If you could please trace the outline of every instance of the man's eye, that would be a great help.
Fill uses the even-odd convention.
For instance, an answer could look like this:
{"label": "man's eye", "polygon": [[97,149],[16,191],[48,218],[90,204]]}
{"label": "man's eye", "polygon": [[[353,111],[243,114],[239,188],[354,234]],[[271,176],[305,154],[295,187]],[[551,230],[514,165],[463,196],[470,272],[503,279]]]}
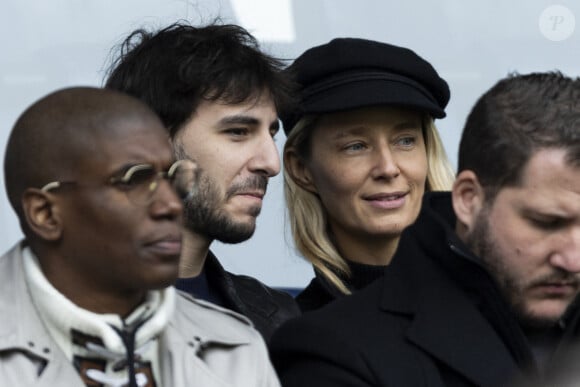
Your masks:
{"label": "man's eye", "polygon": [[563,223],[564,225],[564,221],[563,219],[555,218],[548,218],[544,219],[532,218],[531,221],[535,227],[545,230],[553,230],[559,228]]}
{"label": "man's eye", "polygon": [[275,140],[277,139],[275,137],[279,131],[279,128],[275,128],[277,129],[271,129],[270,132],[271,137]]}
{"label": "man's eye", "polygon": [[155,175],[155,171],[152,169],[143,169],[138,171],[137,171],[131,175],[131,176],[128,180],[128,184],[133,185],[137,185],[145,183],[151,180]]}
{"label": "man's eye", "polygon": [[249,131],[248,130],[247,128],[231,128],[225,131],[227,133],[234,136],[243,136],[247,135]]}
{"label": "man's eye", "polygon": [[141,185],[146,184],[152,180],[155,176],[155,172],[153,168],[148,168],[146,169],[139,169],[132,172],[122,178],[117,180],[116,183],[117,185],[122,186],[129,189]]}

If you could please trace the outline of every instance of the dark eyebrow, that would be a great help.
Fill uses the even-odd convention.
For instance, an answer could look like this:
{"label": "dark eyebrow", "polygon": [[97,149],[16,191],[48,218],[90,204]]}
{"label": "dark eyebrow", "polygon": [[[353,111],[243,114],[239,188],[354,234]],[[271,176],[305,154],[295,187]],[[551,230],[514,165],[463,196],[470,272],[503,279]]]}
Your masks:
{"label": "dark eyebrow", "polygon": [[[233,115],[231,116],[227,116],[218,121],[218,124],[221,126],[233,125],[237,124],[248,125],[256,126],[260,124],[260,120],[254,117],[245,115]],[[269,127],[270,130],[274,130],[278,131],[280,128],[280,124],[278,118],[274,119]]]}
{"label": "dark eyebrow", "polygon": [[241,124],[250,125],[257,125],[259,124],[259,120],[254,117],[249,116],[245,115],[233,115],[231,116],[227,116],[219,120],[218,123],[221,125]]}

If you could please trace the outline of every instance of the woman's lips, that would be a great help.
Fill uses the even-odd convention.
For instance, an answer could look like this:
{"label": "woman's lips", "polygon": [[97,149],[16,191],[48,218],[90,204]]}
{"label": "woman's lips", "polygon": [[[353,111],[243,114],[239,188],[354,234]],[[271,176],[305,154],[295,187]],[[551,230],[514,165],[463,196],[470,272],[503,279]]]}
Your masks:
{"label": "woman's lips", "polygon": [[407,192],[396,192],[394,193],[382,193],[370,195],[364,198],[367,201],[374,207],[384,209],[397,209],[403,207],[406,202]]}

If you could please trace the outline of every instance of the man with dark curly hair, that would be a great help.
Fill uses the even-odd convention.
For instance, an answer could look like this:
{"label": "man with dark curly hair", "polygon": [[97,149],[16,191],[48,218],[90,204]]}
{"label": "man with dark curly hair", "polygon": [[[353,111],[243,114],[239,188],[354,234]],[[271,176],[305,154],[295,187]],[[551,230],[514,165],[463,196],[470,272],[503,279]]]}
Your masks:
{"label": "man with dark curly hair", "polygon": [[121,45],[121,52],[111,69],[105,87],[123,91],[144,100],[159,114],[170,134],[177,159],[194,159],[199,167],[196,188],[185,202],[185,221],[186,230],[178,288],[247,316],[267,340],[281,322],[300,313],[292,298],[287,294],[267,287],[256,279],[226,272],[209,249],[214,240],[230,243],[239,243],[252,237],[269,179],[280,172],[280,161],[274,139],[279,129],[278,112],[293,103],[292,83],[282,71],[282,62],[262,52],[253,36],[240,26],[216,24],[196,27],[183,23],[177,23],[155,32],[137,30],[130,34]]}

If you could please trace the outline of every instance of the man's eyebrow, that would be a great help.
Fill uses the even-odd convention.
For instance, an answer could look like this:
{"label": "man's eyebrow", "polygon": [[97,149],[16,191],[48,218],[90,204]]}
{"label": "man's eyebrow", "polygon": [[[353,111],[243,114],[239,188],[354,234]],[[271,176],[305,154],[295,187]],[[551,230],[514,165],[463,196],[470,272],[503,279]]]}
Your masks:
{"label": "man's eyebrow", "polygon": [[261,122],[256,118],[251,116],[245,115],[240,115],[233,115],[224,117],[217,122],[221,125],[243,124],[248,125],[257,125]]}

